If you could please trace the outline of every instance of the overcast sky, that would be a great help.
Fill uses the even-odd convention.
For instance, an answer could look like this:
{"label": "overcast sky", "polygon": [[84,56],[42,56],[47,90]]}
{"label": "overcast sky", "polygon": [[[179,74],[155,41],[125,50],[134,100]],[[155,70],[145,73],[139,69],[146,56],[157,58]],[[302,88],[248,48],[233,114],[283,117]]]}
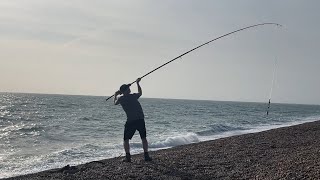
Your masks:
{"label": "overcast sky", "polygon": [[289,103],[320,104],[320,48],[320,11],[319,13],[320,1],[316,0],[270,0],[266,1],[248,0],[222,0],[218,1],[210,0],[160,0],[115,1],[93,0],[0,0],[0,92],[20,92],[62,94],[98,95],[110,96],[124,83],[131,83],[138,77],[194,47],[219,36],[246,26],[266,22],[274,22],[282,24],[282,28],[268,25],[246,30],[217,41],[185,56],[146,77],[141,83],[145,97],[185,99],[197,99],[231,101],[246,101],[263,102],[268,101],[271,87],[275,59],[278,59],[276,78],[272,95],[272,102]]}

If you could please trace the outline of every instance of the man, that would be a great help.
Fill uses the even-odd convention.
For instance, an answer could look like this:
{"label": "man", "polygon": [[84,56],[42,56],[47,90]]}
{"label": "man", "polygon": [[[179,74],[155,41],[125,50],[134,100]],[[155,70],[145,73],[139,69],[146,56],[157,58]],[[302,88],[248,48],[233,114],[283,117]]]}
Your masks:
{"label": "man", "polygon": [[[126,155],[124,162],[131,162],[130,148],[129,141],[133,136],[136,131],[137,130],[138,130],[141,138],[144,152],[144,155],[145,161],[152,161],[148,153],[148,142],[146,138],[146,130],[145,126],[144,115],[141,105],[138,100],[141,96],[142,94],[142,90],[139,83],[140,83],[141,79],[142,78],[138,78],[136,81],[138,89],[138,93],[135,93],[131,94],[130,85],[125,84],[121,86],[119,91],[115,92],[114,99],[114,104],[116,105],[120,104],[125,112],[127,116],[127,120],[125,124],[124,135],[124,147]],[[124,95],[119,97],[117,96],[121,94],[123,94]]]}

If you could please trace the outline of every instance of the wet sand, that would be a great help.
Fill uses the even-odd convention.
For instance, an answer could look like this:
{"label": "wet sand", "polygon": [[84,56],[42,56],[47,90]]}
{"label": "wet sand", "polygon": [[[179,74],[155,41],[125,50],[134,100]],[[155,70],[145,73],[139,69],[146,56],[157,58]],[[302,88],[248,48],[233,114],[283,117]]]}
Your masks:
{"label": "wet sand", "polygon": [[181,146],[149,153],[154,160],[151,162],[145,162],[142,154],[132,156],[132,163],[126,163],[122,162],[122,157],[97,161],[73,167],[67,167],[11,178],[10,180],[42,179],[59,180],[57,179],[72,180],[90,179],[94,180],[111,179],[213,179],[320,179],[320,121],[287,127],[261,132],[236,136],[210,141]]}

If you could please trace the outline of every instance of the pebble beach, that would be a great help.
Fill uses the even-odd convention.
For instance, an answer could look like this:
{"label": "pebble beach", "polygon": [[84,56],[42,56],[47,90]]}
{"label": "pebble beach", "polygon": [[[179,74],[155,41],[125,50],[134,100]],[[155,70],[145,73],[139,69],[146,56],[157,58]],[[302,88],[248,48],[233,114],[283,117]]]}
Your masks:
{"label": "pebble beach", "polygon": [[149,153],[153,158],[153,162],[145,162],[142,154],[133,155],[131,163],[122,162],[122,157],[115,158],[92,162],[76,166],[66,166],[59,169],[53,169],[37,173],[8,178],[8,180],[46,179],[55,180],[61,179],[68,180],[95,179],[93,180],[112,179],[320,179],[320,121],[280,128],[261,132],[223,138],[215,140],[180,146],[168,149],[151,152]]}

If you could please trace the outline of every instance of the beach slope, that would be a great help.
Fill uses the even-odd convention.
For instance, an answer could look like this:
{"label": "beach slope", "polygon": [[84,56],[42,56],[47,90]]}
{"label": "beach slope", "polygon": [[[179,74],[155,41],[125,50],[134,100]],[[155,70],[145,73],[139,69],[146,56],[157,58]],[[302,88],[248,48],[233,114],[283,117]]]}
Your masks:
{"label": "beach slope", "polygon": [[90,179],[94,180],[103,179],[320,179],[320,121],[308,123],[256,133],[236,136],[210,141],[175,147],[150,153],[154,160],[151,162],[144,162],[142,153],[132,157],[133,163],[123,163],[121,157],[92,162],[74,167],[67,167],[11,178],[9,180],[44,179],[56,179],[73,180]]}

